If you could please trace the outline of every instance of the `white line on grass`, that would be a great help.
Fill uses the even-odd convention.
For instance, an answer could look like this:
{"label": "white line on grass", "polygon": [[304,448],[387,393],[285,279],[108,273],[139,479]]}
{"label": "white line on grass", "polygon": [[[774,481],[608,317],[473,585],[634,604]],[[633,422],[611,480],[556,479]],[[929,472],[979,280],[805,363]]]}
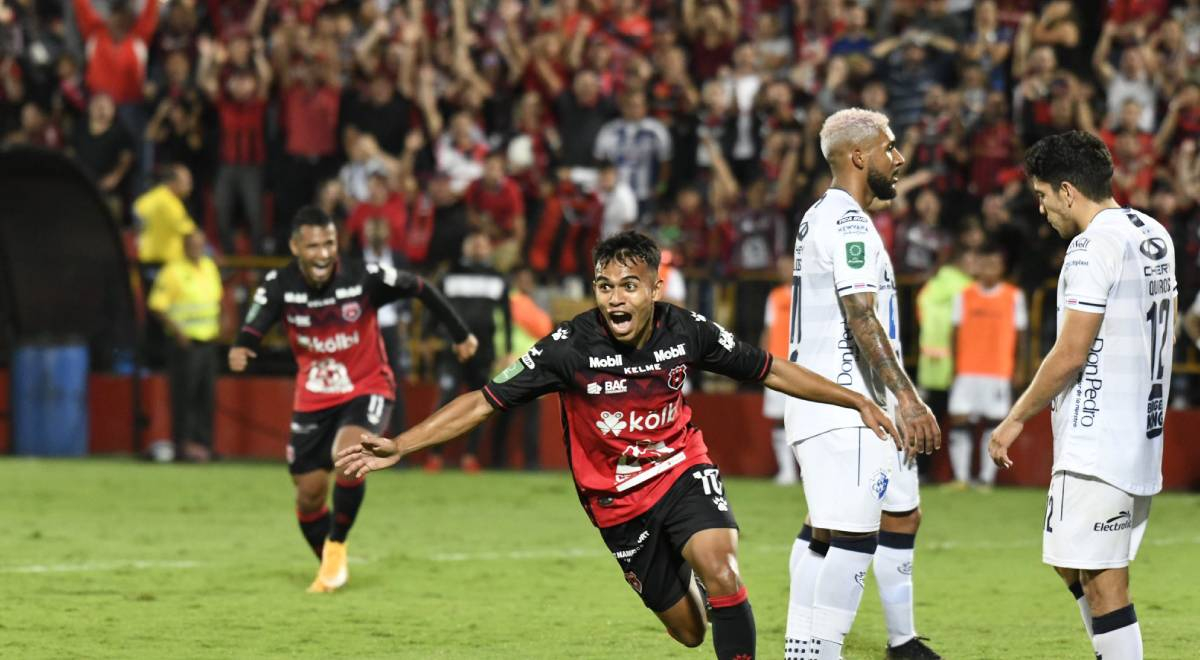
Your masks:
{"label": "white line on grass", "polygon": [[0,573],[33,574],[56,573],[112,571],[126,569],[146,570],[157,569],[168,569],[172,570],[196,568],[202,566],[201,562],[191,561],[126,560],[115,560],[52,564],[33,564],[9,566],[0,566]]}
{"label": "white line on grass", "polygon": [[[429,555],[428,560],[438,562],[453,562],[564,559],[588,559],[610,555],[599,548],[556,548],[526,550],[475,552],[445,552]],[[921,549],[940,551],[1000,550],[1035,547],[1040,547],[1041,539],[1035,538],[1002,542],[974,542],[936,541],[920,545]],[[1152,546],[1200,545],[1200,536],[1185,537],[1147,538],[1143,544]],[[790,551],[791,545],[770,544],[766,545],[743,545],[741,552],[751,554],[772,554]]]}

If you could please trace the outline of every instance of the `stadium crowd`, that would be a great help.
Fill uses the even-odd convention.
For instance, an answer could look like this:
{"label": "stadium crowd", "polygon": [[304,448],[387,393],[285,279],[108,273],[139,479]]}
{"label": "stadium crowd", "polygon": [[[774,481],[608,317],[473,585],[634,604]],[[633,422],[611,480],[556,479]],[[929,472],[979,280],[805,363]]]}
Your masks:
{"label": "stadium crowd", "polygon": [[392,248],[420,272],[458,261],[468,231],[488,233],[499,271],[523,262],[545,282],[586,274],[594,241],[631,225],[649,232],[672,252],[672,263],[699,279],[740,280],[737,331],[757,337],[778,259],[791,254],[796,221],[829,182],[816,135],[825,116],[851,104],[887,112],[908,163],[897,202],[873,214],[901,277],[927,278],[959,249],[996,241],[1007,251],[1015,280],[1030,290],[1058,272],[1063,245],[1042,220],[1018,165],[1024,148],[1044,135],[1076,127],[1100,134],[1115,155],[1117,200],[1145,210],[1171,229],[1179,249],[1184,306],[1200,285],[1200,74],[1200,0],[1112,0],[1102,3],[1024,0],[551,0],[528,4],[514,0],[73,0],[0,2],[0,133],[5,143],[67,150],[90,175],[132,232],[165,206],[133,203],[163,181],[223,253],[285,254],[289,217],[304,204],[315,202],[344,224],[346,247],[363,243],[368,220],[386,219]]}

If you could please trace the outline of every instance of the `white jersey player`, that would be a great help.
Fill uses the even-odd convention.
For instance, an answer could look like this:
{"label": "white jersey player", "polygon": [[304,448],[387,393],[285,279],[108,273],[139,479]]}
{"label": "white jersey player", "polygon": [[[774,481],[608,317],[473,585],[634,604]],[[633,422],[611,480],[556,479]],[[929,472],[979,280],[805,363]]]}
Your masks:
{"label": "white jersey player", "polygon": [[[799,226],[795,249],[789,358],[889,409],[904,434],[911,453],[932,451],[941,442],[937,423],[902,369],[894,271],[882,241],[864,208],[876,199],[893,199],[898,172],[904,162],[884,114],[851,108],[829,116],[821,130],[821,147],[835,174],[830,189],[808,210]],[[912,550],[920,517],[915,460],[872,438],[860,421],[827,406],[788,399],[785,418],[787,437],[800,464],[810,520],[794,544],[790,569],[792,579],[785,658],[837,658],[863,593],[860,577],[873,562],[889,630],[888,657],[939,658],[915,634],[912,612]]]}
{"label": "white jersey player", "polygon": [[1026,153],[1026,167],[1043,213],[1061,236],[1072,237],[1059,279],[1057,297],[1057,338],[1030,385],[992,437],[989,453],[999,466],[1012,466],[1007,453],[1028,419],[1049,404],[1053,410],[1054,461],[1043,535],[1043,561],[1055,567],[1077,600],[1097,658],[1142,658],[1142,643],[1136,615],[1128,594],[1128,565],[1134,558],[1146,529],[1151,496],[1161,489],[1162,438],[1169,390],[1176,298],[1175,255],[1171,237],[1158,222],[1143,213],[1119,206],[1111,195],[1112,159],[1103,142],[1089,134],[1077,131],[1043,138]]}

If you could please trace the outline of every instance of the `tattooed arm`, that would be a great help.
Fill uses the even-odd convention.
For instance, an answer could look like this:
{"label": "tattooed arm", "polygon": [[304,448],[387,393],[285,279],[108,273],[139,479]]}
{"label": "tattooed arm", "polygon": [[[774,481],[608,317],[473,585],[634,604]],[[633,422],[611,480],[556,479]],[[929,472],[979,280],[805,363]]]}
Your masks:
{"label": "tattooed arm", "polygon": [[896,396],[898,401],[896,422],[911,452],[930,453],[941,446],[940,430],[933,414],[920,398],[903,368],[893,347],[875,313],[875,293],[859,293],[843,296],[841,300],[847,324],[858,347],[860,354],[879,376],[886,388]]}

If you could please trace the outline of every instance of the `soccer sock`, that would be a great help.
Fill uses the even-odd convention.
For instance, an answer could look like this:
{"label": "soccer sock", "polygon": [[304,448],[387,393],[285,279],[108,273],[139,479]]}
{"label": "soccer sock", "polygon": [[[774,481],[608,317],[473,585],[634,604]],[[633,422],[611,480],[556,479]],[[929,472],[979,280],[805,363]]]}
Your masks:
{"label": "soccer sock", "polygon": [[785,638],[785,660],[800,660],[804,658],[811,634],[812,612],[816,581],[823,560],[829,549],[829,544],[818,540],[811,540],[812,532],[810,525],[804,525],[793,546],[789,564],[790,581],[789,602]]}
{"label": "soccer sock", "polygon": [[961,482],[969,482],[970,476],[972,445],[972,438],[969,430],[961,427],[955,427],[949,432],[949,453],[954,479]]}
{"label": "soccer sock", "polygon": [[1143,647],[1139,627],[1133,605],[1131,604],[1123,608],[1092,619],[1093,636],[1092,641],[1097,660],[1141,660],[1143,656]]}
{"label": "soccer sock", "polygon": [[787,441],[786,430],[782,427],[777,427],[772,430],[772,444],[777,461],[778,469],[776,479],[781,482],[790,483],[797,480],[797,471],[796,460],[793,454],[791,447]]}
{"label": "soccer sock", "polygon": [[988,449],[988,445],[996,426],[990,426],[984,428],[981,435],[980,452],[980,482],[987,485],[994,485],[998,470],[998,468],[990,456]]}
{"label": "soccer sock", "polygon": [[1081,583],[1077,581],[1067,587],[1075,599],[1079,608],[1085,629],[1090,638],[1093,636],[1091,611],[1082,588]]}
{"label": "soccer sock", "polygon": [[873,562],[874,571],[888,631],[888,645],[892,647],[899,646],[916,636],[913,611],[913,589],[912,574],[915,534],[910,534],[881,531],[878,538],[878,543]]}
{"label": "soccer sock", "polygon": [[333,521],[330,531],[329,540],[339,542],[345,542],[347,535],[355,520],[357,513],[365,496],[365,479],[352,479],[339,477],[336,482],[333,495]]}
{"label": "soccer sock", "polygon": [[843,643],[852,626],[863,594],[865,577],[877,545],[876,535],[861,537],[834,537],[831,541],[829,550],[822,564],[816,583],[808,657],[814,660],[837,660],[840,656]]}
{"label": "soccer sock", "polygon": [[756,632],[753,614],[747,595],[746,587],[742,586],[736,593],[726,596],[709,596],[708,601],[712,608],[711,618],[713,643],[718,660],[754,659],[756,647]]}
{"label": "soccer sock", "polygon": [[331,523],[328,506],[323,506],[318,512],[307,513],[297,510],[297,517],[302,534],[319,560],[322,555],[323,545],[329,532]]}

